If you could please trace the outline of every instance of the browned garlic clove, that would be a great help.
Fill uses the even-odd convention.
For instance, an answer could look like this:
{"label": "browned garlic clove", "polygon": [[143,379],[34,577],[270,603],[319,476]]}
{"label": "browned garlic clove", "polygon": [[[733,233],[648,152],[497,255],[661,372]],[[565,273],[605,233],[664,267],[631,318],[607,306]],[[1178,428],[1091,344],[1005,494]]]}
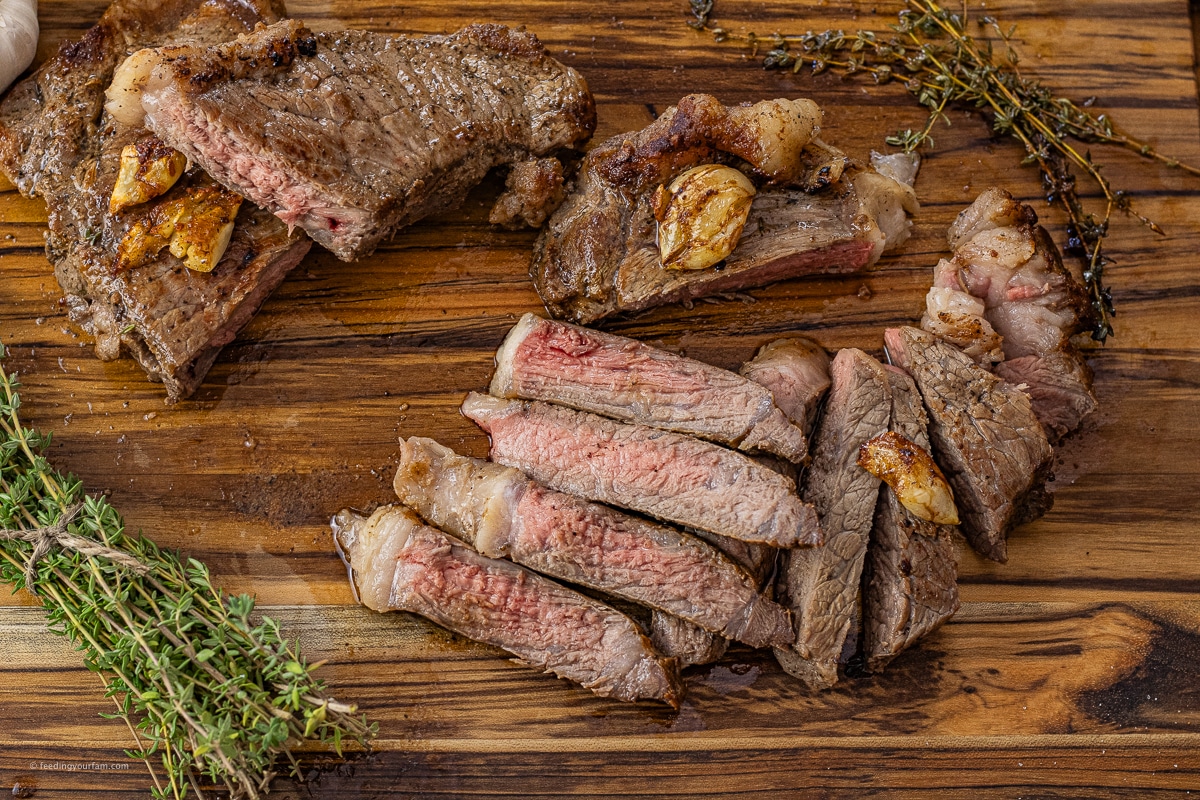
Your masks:
{"label": "browned garlic clove", "polygon": [[710,164],[693,168],[680,175],[666,188],[660,187],[655,197],[655,215],[659,222],[658,241],[662,264],[669,269],[697,270],[711,267],[729,256],[735,247],[747,220],[756,190],[752,182],[740,171],[726,166]]}
{"label": "browned garlic clove", "polygon": [[859,466],[885,482],[893,490],[903,506],[917,517],[938,524],[954,525],[960,523],[952,491],[942,473],[927,451],[918,445],[897,433],[890,431],[873,438],[861,446],[857,462]]}
{"label": "browned garlic clove", "polygon": [[237,214],[243,198],[237,194],[215,186],[190,187],[183,196],[158,205],[143,218],[133,224],[119,245],[117,253],[117,269],[122,270],[144,265],[156,258],[163,248],[169,245],[171,253],[182,260],[187,268],[199,272],[210,272],[219,262],[230,242]]}
{"label": "browned garlic clove", "polygon": [[163,194],[174,185],[186,168],[186,156],[172,149],[155,137],[150,136],[124,147],[121,154],[119,174],[109,203],[109,213],[116,213],[130,207],[138,205]]}

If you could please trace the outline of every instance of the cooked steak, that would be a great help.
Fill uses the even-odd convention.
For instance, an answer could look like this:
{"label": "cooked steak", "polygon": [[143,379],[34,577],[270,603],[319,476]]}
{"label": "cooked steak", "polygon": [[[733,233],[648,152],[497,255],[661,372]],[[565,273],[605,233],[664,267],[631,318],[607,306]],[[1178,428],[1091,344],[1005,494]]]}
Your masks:
{"label": "cooked steak", "polygon": [[737,374],[626,338],[527,314],[512,328],[496,356],[496,370],[489,389],[493,396],[548,401],[622,420],[701,437],[746,451],[766,451],[798,463],[806,460],[807,444],[803,431],[791,423],[773,402],[771,393],[760,385]]}
{"label": "cooked steak", "polygon": [[1041,516],[1050,506],[1053,498],[1043,490],[1052,452],[1026,394],[980,367],[960,350],[917,328],[887,329],[885,339],[890,359],[910,374],[919,389],[929,417],[929,433],[935,457],[953,488],[966,538],[980,554],[1003,563],[1007,558],[1006,538],[1010,528]]}
{"label": "cooked steak", "polygon": [[398,498],[432,524],[459,537],[488,557],[506,557],[544,574],[663,610],[714,632],[757,647],[790,640],[791,625],[786,610],[762,596],[751,576],[717,549],[687,534],[540,486],[515,469],[456,454],[432,440],[413,437],[404,443],[394,485]]}
{"label": "cooked steak", "polygon": [[496,25],[474,25],[448,36],[392,36],[361,31],[314,33],[290,19],[213,48],[174,48],[161,51],[141,97],[149,126],[164,140],[204,167],[215,179],[296,226],[346,261],[366,255],[396,230],[426,216],[459,205],[492,167],[537,157],[586,142],[595,126],[594,102],[582,77],[550,57],[533,34]]}
{"label": "cooked steak", "polygon": [[887,374],[878,361],[858,349],[843,349],[834,357],[830,369],[832,384],[825,410],[815,438],[813,463],[807,472],[803,496],[816,507],[826,539],[822,547],[805,550],[793,549],[784,554],[778,585],[780,600],[792,610],[797,633],[793,645],[774,648],[781,667],[813,688],[828,688],[838,681],[838,665],[856,650],[861,617],[860,578],[881,481],[856,464],[860,447],[868,440],[887,431],[891,411]]}
{"label": "cooked steak", "polygon": [[506,650],[528,664],[580,683],[600,696],[629,700],[653,699],[678,707],[684,691],[675,660],[660,658],[632,620],[609,607],[510,562],[486,558],[449,535],[421,523],[414,513],[400,506],[383,506],[367,519],[347,509],[334,518],[334,537],[351,570],[358,600],[376,611],[401,610],[419,614],[461,635]]}
{"label": "cooked steak", "polygon": [[655,610],[652,614],[649,625],[649,637],[656,651],[668,657],[676,659],[682,667],[709,664],[719,660],[727,651],[729,644],[728,639],[674,615]]}
{"label": "cooked steak", "polygon": [[999,362],[994,371],[1013,385],[1024,384],[1033,404],[1034,412],[1053,441],[1076,429],[1084,417],[1096,409],[1091,372],[1071,341],[1090,313],[1084,288],[1064,266],[1058,251],[1030,206],[1016,202],[1008,192],[993,188],[983,192],[950,228],[948,236],[954,255],[938,264],[921,327],[950,341],[984,364]]}
{"label": "cooked steak", "polygon": [[806,337],[796,336],[772,341],[759,349],[752,360],[744,364],[740,371],[742,375],[767,388],[771,393],[778,407],[799,427],[809,435],[815,425],[821,401],[830,387],[831,380],[829,374],[830,360],[828,354],[820,344]]}
{"label": "cooked steak", "polygon": [[222,347],[231,341],[310,246],[302,235],[289,235],[286,227],[269,213],[245,203],[238,212],[230,243],[216,268],[205,274],[185,269],[182,260],[164,249],[145,264],[117,273],[115,252],[131,228],[159,208],[176,201],[207,180],[199,170],[189,170],[168,193],[116,215],[108,211],[124,146],[144,140],[148,133],[140,126],[121,123],[104,110],[105,91],[117,67],[131,50],[183,41],[217,43],[281,18],[282,6],[262,0],[117,0],[79,41],[66,44],[34,74],[12,89],[0,104],[0,167],[25,195],[45,198],[49,220],[47,250],[73,319],[96,338],[96,355],[110,361],[124,351],[136,358],[152,380],[163,381],[171,402],[190,395],[199,385]]}
{"label": "cooked steak", "polygon": [[[863,651],[868,669],[878,671],[910,645],[938,627],[956,612],[959,606],[957,583],[957,555],[953,539],[957,526],[935,524],[909,511],[890,487],[884,485],[880,491],[863,574]],[[894,368],[888,368],[891,408],[890,430],[927,451],[931,449],[927,431],[928,421],[918,389],[907,375]]]}
{"label": "cooked steak", "polygon": [[[826,162],[815,167],[816,176],[807,173],[806,147],[813,148],[822,112],[809,101],[764,101],[753,106],[725,107],[709,95],[688,95],[643,130],[613,137],[589,152],[565,203],[556,211],[536,244],[531,271],[537,289],[550,314],[584,324],[614,314],[749,288],[800,275],[825,272],[853,272],[873,265],[884,251],[898,245],[910,235],[906,213],[916,212],[916,201],[911,188],[868,169],[852,170],[818,191],[803,188],[824,185],[831,169]],[[731,255],[717,264],[700,270],[665,269],[659,256],[654,193],[692,167],[711,163],[730,164],[752,175],[758,185],[749,217]]]}
{"label": "cooked steak", "polygon": [[814,545],[821,541],[819,524],[812,507],[800,501],[792,481],[760,465],[743,455],[688,436],[621,422],[540,402],[507,401],[471,392],[463,405],[463,413],[490,433],[492,460],[518,469],[556,490],[638,511],[659,519],[740,539],[783,546]]}

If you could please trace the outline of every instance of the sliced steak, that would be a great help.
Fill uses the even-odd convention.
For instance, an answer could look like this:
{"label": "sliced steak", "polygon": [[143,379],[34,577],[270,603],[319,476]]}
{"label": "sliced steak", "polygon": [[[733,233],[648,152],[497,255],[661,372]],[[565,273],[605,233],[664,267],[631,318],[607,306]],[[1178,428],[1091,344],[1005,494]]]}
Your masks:
{"label": "sliced steak", "polygon": [[489,389],[493,396],[547,401],[621,420],[693,435],[743,450],[769,452],[797,463],[806,460],[807,444],[803,431],[788,420],[764,387],[737,374],[627,338],[526,314],[510,332],[496,355],[496,370]]}
{"label": "sliced steak", "polygon": [[422,524],[415,514],[399,506],[383,506],[367,519],[347,509],[334,518],[334,533],[339,549],[350,566],[358,600],[376,611],[402,610],[416,613],[470,639],[500,647],[530,665],[581,684],[601,696],[629,700],[654,699],[678,707],[683,694],[677,663],[656,654],[633,621],[615,610],[508,561],[486,558],[447,534]]}
{"label": "sliced steak", "polygon": [[665,656],[676,659],[682,667],[709,664],[717,661],[724,656],[728,649],[729,643],[728,639],[674,615],[655,610],[652,614],[649,625],[649,637],[655,649]]}
{"label": "sliced steak", "polygon": [[[911,188],[868,169],[851,170],[829,185],[830,165],[821,159],[810,175],[806,149],[820,144],[812,138],[821,120],[821,111],[809,101],[764,101],[753,106],[725,107],[710,95],[688,95],[643,130],[613,137],[589,152],[568,197],[551,218],[536,245],[531,270],[538,293],[552,315],[586,325],[605,316],[755,287],[804,274],[859,271],[875,263],[883,252],[903,242],[910,235],[907,215],[918,208]],[[660,261],[654,206],[655,191],[692,167],[712,163],[729,164],[751,175],[759,186],[748,219],[733,254],[716,265],[700,270],[665,269]]]}
{"label": "sliced steak", "polygon": [[460,537],[488,557],[506,557],[544,574],[663,610],[709,630],[757,647],[789,640],[791,627],[787,611],[761,595],[752,577],[717,549],[696,538],[536,484],[515,469],[459,455],[432,440],[413,437],[402,444],[401,461],[393,484],[400,500],[432,524]]}
{"label": "sliced steak", "polygon": [[1034,412],[1053,441],[1075,430],[1098,405],[1092,392],[1092,373],[1070,338],[1081,331],[1090,314],[1085,288],[1064,266],[1056,246],[1030,206],[1017,202],[1009,193],[994,187],[982,193],[970,207],[961,213],[947,234],[954,256],[938,264],[921,327],[951,342],[985,365],[999,361],[994,371],[1015,385],[1023,384],[1032,401]]}
{"label": "sliced steak", "polygon": [[[880,489],[863,576],[863,653],[869,671],[880,671],[898,654],[950,618],[960,608],[957,584],[957,554],[953,538],[958,526],[936,524],[920,517],[908,510],[889,486],[885,485]],[[927,451],[932,448],[927,432],[928,420],[918,389],[909,376],[894,368],[887,368],[891,402],[890,430]]]}
{"label": "sliced steak", "polygon": [[807,473],[803,496],[817,508],[825,538],[823,546],[806,550],[793,549],[784,554],[778,586],[779,599],[792,610],[797,633],[791,646],[774,648],[781,667],[813,688],[828,688],[838,681],[838,665],[856,650],[861,617],[860,578],[881,481],[856,464],[860,449],[868,440],[887,431],[891,411],[887,374],[878,361],[858,349],[843,349],[834,358],[831,364],[832,387],[815,437],[813,462]]}
{"label": "sliced steak", "polygon": [[812,507],[799,500],[792,481],[760,465],[743,455],[688,436],[625,423],[540,402],[507,401],[471,392],[463,405],[463,413],[490,434],[492,460],[520,469],[534,479],[556,490],[638,511],[659,519],[739,539],[782,546],[813,545],[821,541],[820,527]]}
{"label": "sliced steak", "polygon": [[392,36],[361,31],[314,33],[290,19],[214,48],[164,49],[141,96],[149,125],[159,136],[205,168],[215,179],[299,228],[345,261],[364,256],[397,230],[433,213],[458,206],[493,166],[523,161],[586,142],[595,126],[594,102],[583,78],[550,57],[533,34],[496,25],[474,25],[448,36]]}
{"label": "sliced steak", "polygon": [[1053,500],[1043,489],[1052,451],[1026,393],[985,370],[960,350],[919,329],[906,327],[886,330],[885,339],[890,359],[910,374],[919,389],[929,417],[929,432],[935,458],[953,487],[965,537],[979,553],[1002,563],[1007,559],[1006,536],[1013,527],[1043,515]]}
{"label": "sliced steak", "polygon": [[281,18],[282,5],[258,0],[170,0],[164,3],[117,0],[79,41],[63,45],[57,54],[0,100],[0,167],[25,195],[45,198],[49,220],[47,251],[73,319],[95,338],[97,356],[112,361],[124,351],[136,358],[152,380],[163,382],[171,402],[190,395],[201,382],[222,347],[231,341],[310,246],[305,236],[289,234],[286,226],[268,213],[243,202],[226,253],[210,274],[190,271],[166,248],[148,263],[117,273],[116,250],[133,225],[207,180],[198,169],[189,170],[168,193],[120,214],[108,212],[123,148],[147,137],[144,127],[117,122],[104,108],[105,92],[117,67],[132,50],[184,41],[215,44]]}
{"label": "sliced steak", "polygon": [[830,358],[822,346],[814,340],[799,335],[773,341],[759,348],[752,360],[744,364],[740,371],[742,375],[763,386],[770,391],[777,405],[796,425],[810,435],[815,424],[821,402],[830,386]]}

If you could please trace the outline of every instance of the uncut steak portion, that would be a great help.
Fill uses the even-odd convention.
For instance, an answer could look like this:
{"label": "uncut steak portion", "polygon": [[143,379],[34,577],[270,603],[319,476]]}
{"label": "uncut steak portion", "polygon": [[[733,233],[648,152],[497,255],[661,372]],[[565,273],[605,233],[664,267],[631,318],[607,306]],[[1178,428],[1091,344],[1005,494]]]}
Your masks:
{"label": "uncut steak portion", "polygon": [[914,378],[929,416],[929,433],[935,459],[953,488],[965,537],[979,553],[1000,563],[1007,560],[1006,536],[1012,528],[1044,515],[1054,500],[1043,488],[1053,452],[1035,415],[1028,394],[983,369],[959,349],[922,330],[906,326],[884,332],[889,358]]}
{"label": "uncut steak portion", "polygon": [[[750,288],[805,274],[860,271],[874,264],[884,252],[906,241],[917,202],[911,187],[870,169],[846,168],[844,156],[829,157],[829,148],[816,138],[823,113],[811,100],[767,100],[751,106],[724,106],[708,94],[688,95],[642,130],[612,137],[589,152],[564,203],[556,210],[536,244],[530,271],[541,299],[552,315],[585,325],[610,315]],[[692,167],[715,163],[737,167],[755,181],[758,190],[740,239],[728,258],[711,267],[695,270],[666,269],[661,263],[654,210],[656,191]]]}
{"label": "uncut steak portion", "polygon": [[757,647],[790,639],[791,622],[785,610],[761,595],[752,577],[716,549],[694,537],[536,484],[516,469],[460,455],[430,439],[414,437],[402,443],[401,460],[393,484],[399,499],[430,523],[466,541],[487,557],[506,557],[546,575],[588,587],[670,613],[715,632]]}
{"label": "uncut steak portion", "polygon": [[400,506],[383,506],[367,519],[347,509],[334,516],[334,535],[339,551],[350,567],[358,600],[376,611],[402,610],[418,614],[468,638],[505,649],[525,663],[579,683],[599,695],[630,701],[643,699],[658,700],[678,707],[684,691],[675,661],[659,657],[633,621],[609,607],[508,561],[485,558],[452,536],[422,524],[415,514]]}
{"label": "uncut steak portion", "polygon": [[799,464],[807,457],[807,444],[803,431],[791,423],[775,404],[768,389],[737,374],[627,338],[526,314],[510,331],[496,355],[496,370],[489,389],[492,396],[547,401],[621,420],[696,436],[747,451],[766,451]]}
{"label": "uncut steak portion", "polygon": [[786,552],[778,583],[780,600],[792,610],[797,631],[793,645],[774,648],[781,667],[815,689],[831,687],[838,681],[838,666],[857,646],[860,621],[860,580],[881,480],[857,465],[860,447],[869,440],[887,431],[891,410],[888,379],[884,367],[872,357],[857,349],[843,349],[834,357],[830,369],[832,384],[824,415],[816,432],[813,463],[807,473],[803,496],[817,508],[826,542],[820,547]]}
{"label": "uncut steak portion", "polygon": [[542,402],[510,401],[471,392],[463,404],[463,413],[482,427],[491,437],[491,456],[496,462],[519,469],[534,479],[556,490],[638,511],[658,519],[740,539],[783,546],[811,546],[822,541],[816,513],[795,494],[795,483],[740,454],[691,437],[620,422]]}
{"label": "uncut steak portion", "polygon": [[122,148],[148,136],[144,128],[116,121],[104,108],[105,92],[118,65],[135,49],[184,41],[215,44],[281,18],[282,6],[260,0],[168,0],[117,0],[79,41],[65,44],[33,75],[13,88],[0,103],[0,167],[25,195],[45,198],[49,221],[46,250],[64,293],[71,318],[96,338],[96,356],[113,361],[124,351],[136,359],[151,379],[163,382],[170,402],[192,394],[224,345],[231,341],[310,246],[305,236],[289,234],[285,225],[263,210],[242,203],[226,253],[211,273],[192,272],[166,249],[147,263],[119,273],[115,268],[117,247],[134,224],[207,180],[199,170],[192,169],[165,195],[118,214],[109,214],[109,201],[116,181]]}
{"label": "uncut steak portion", "polygon": [[[941,625],[958,610],[957,553],[953,538],[958,526],[937,524],[917,516],[904,507],[894,491],[885,484],[880,490],[863,575],[863,652],[868,669],[878,671],[906,648]],[[927,430],[928,420],[918,389],[910,377],[894,367],[887,367],[891,400],[891,420],[889,429],[927,451],[932,450]]]}
{"label": "uncut steak portion", "polygon": [[458,206],[492,167],[536,158],[586,142],[595,127],[595,105],[583,77],[551,58],[533,34],[496,25],[473,25],[448,36],[392,36],[362,31],[312,32],[290,19],[212,48],[161,49],[141,97],[149,125],[160,137],[206,169],[219,182],[302,229],[344,261],[365,256],[398,229],[431,214]]}

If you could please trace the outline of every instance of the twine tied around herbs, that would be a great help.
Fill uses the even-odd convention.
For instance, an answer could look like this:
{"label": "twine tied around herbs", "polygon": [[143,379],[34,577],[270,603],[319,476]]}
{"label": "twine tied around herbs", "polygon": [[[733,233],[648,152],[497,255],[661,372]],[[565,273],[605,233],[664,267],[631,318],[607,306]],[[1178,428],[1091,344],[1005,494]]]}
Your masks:
{"label": "twine tied around herbs", "polygon": [[102,557],[129,568],[140,575],[148,572],[149,568],[131,555],[93,540],[71,533],[68,528],[83,507],[83,503],[76,503],[64,511],[56,521],[50,525],[30,530],[0,530],[0,541],[25,541],[34,545],[25,567],[25,587],[31,594],[38,595],[35,586],[38,562],[54,547],[92,557]]}

